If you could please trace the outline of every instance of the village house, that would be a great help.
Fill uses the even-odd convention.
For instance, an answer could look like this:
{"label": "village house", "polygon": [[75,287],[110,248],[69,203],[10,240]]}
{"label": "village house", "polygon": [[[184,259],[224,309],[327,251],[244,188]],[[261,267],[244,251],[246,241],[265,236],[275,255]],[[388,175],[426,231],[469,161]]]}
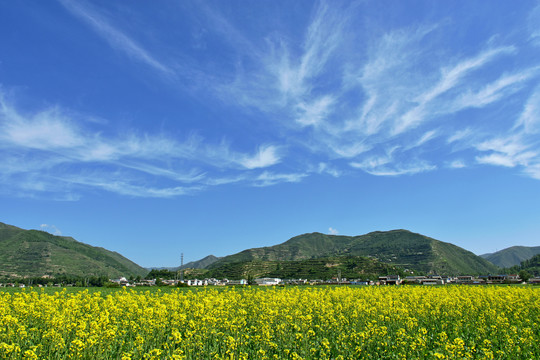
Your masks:
{"label": "village house", "polygon": [[204,286],[208,285],[208,281],[207,279],[203,280],[193,279],[195,280],[187,280],[187,282],[186,282],[188,286]]}
{"label": "village house", "polygon": [[248,285],[248,280],[244,279],[239,279],[241,280],[229,280],[228,284],[226,285]]}
{"label": "village house", "polygon": [[280,284],[282,280],[278,278],[259,278],[254,280],[257,284],[257,285],[264,286],[269,286],[276,285]]}
{"label": "village house", "polygon": [[399,275],[389,275],[385,276],[379,276],[379,284],[382,285],[397,285],[401,284],[401,279]]}
{"label": "village house", "polygon": [[455,281],[458,284],[472,284],[474,280],[473,276],[458,276]]}
{"label": "village house", "polygon": [[424,276],[407,276],[403,279],[403,283],[408,284],[422,284],[422,282],[428,277]]}
{"label": "village house", "polygon": [[120,285],[121,286],[135,286],[131,284],[130,284],[128,280],[124,277],[120,277],[122,278],[109,280],[112,282]]}

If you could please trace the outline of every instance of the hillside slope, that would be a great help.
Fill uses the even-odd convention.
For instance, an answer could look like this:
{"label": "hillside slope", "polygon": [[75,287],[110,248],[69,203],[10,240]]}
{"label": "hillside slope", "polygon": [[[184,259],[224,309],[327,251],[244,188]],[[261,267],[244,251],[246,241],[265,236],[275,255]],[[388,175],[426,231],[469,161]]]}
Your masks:
{"label": "hillside slope", "polygon": [[405,230],[393,230],[391,231],[378,231],[358,236],[341,236],[316,233],[303,234],[292,238],[284,243],[274,246],[250,249],[222,258],[208,267],[208,269],[213,269],[228,263],[246,262],[255,260],[270,261],[296,261],[323,257],[344,256],[366,256],[391,265],[423,273],[435,273],[451,275],[466,274],[485,274],[497,272],[498,268],[486,260],[460,247]]}
{"label": "hillside slope", "polygon": [[378,275],[399,274],[403,275],[403,271],[396,267],[376,260],[371,258],[356,256],[339,256],[337,257],[326,257],[302,260],[284,261],[270,261],[254,260],[250,261],[226,263],[208,270],[204,275],[208,277],[233,279],[267,277],[275,277],[285,279],[318,279],[327,280],[336,277],[340,274],[342,278],[355,279],[377,279]]}
{"label": "hillside slope", "polygon": [[148,271],[117,253],[98,247],[94,247],[77,241],[70,237],[56,236],[43,231],[22,229],[6,224],[0,223],[0,276],[17,277],[32,276],[55,275],[86,276],[100,276],[105,275],[111,277],[138,275],[145,276]]}
{"label": "hillside slope", "polygon": [[500,267],[504,267],[506,268],[518,265],[523,261],[530,259],[534,256],[540,253],[540,246],[533,247],[519,246],[514,246],[496,252],[480,255],[483,258]]}

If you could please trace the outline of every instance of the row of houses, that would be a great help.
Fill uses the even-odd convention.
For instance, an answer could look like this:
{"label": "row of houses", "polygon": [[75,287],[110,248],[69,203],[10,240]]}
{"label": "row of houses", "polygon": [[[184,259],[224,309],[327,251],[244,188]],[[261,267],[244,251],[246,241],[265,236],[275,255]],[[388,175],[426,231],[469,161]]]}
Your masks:
{"label": "row of houses", "polygon": [[[418,276],[407,276],[402,278],[398,275],[392,275],[380,276],[377,281],[373,281],[358,279],[350,279],[336,277],[328,280],[316,279],[311,280],[303,279],[259,278],[253,280],[252,284],[261,286],[284,285],[397,285],[406,284],[429,285],[461,284],[474,285],[488,284],[523,283],[518,275],[511,274],[509,275],[493,275],[471,276],[462,276],[452,277],[436,275]],[[246,285],[250,282],[246,279],[235,280],[208,278],[203,280],[198,279],[180,280],[161,280],[162,285],[176,286],[180,283],[190,286],[223,286]],[[150,280],[142,280],[139,282],[131,283],[125,278],[115,280],[111,280],[122,286],[155,286],[157,282],[156,279]],[[529,279],[530,284],[540,284],[540,277]]]}
{"label": "row of houses", "polygon": [[[379,284],[383,285],[387,284],[391,285],[406,284],[436,285],[453,284],[481,285],[484,284],[509,284],[513,283],[516,284],[524,282],[517,274],[500,274],[498,275],[463,276],[451,277],[445,277],[437,275],[419,276],[408,276],[403,279],[396,275],[383,276],[379,277]],[[540,277],[529,279],[529,283],[536,284],[540,284]]]}
{"label": "row of houses", "polygon": [[[380,276],[377,281],[373,281],[358,279],[350,279],[336,277],[328,280],[316,279],[311,280],[303,279],[257,278],[253,280],[252,284],[262,286],[289,285],[399,285],[403,284],[432,285],[460,284],[471,285],[498,284],[516,284],[524,282],[515,274],[506,275],[497,275],[465,276],[450,277],[437,275],[417,276],[407,276],[402,278],[398,275],[392,275]],[[170,286],[176,286],[180,283],[190,286],[222,286],[249,285],[248,279],[233,280],[209,278],[205,279],[173,280],[163,279],[159,280],[155,279],[145,280],[145,279],[135,282],[131,282],[124,277],[110,281],[121,286],[131,287],[138,286],[155,286],[159,284]],[[540,284],[540,276],[529,279],[528,284]],[[0,287],[13,287],[17,286],[24,287],[24,284],[4,283]],[[61,286],[59,283],[53,286]],[[69,286],[75,286],[71,284]]]}
{"label": "row of houses", "polygon": [[[160,279],[159,281],[162,285],[171,286],[176,286],[180,283],[190,286],[225,286],[244,285],[248,285],[248,280],[246,279],[235,280],[223,279],[208,278],[203,280],[197,279],[182,280],[172,279]],[[111,282],[116,283],[121,286],[125,286],[129,287],[134,286],[154,286],[158,284],[158,279],[145,280],[141,280],[137,282],[131,282],[124,277],[121,278],[111,280]],[[254,280],[255,284],[263,286],[268,285],[278,285],[288,283],[293,280],[286,280],[285,283],[282,279],[276,278],[262,278]]]}

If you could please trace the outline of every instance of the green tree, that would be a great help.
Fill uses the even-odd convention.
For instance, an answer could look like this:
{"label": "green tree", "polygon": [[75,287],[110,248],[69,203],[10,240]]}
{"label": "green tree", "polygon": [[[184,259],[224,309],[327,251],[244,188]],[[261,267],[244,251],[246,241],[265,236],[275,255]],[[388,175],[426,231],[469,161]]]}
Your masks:
{"label": "green tree", "polygon": [[522,281],[526,282],[530,279],[531,275],[526,270],[522,270],[519,272],[519,276]]}

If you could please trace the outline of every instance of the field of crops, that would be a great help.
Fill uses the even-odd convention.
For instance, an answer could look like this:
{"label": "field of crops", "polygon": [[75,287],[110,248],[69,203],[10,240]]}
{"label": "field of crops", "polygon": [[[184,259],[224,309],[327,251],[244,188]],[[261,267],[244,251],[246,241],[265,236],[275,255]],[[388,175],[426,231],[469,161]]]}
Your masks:
{"label": "field of crops", "polygon": [[150,291],[119,290],[107,293],[28,290],[13,292],[0,292],[0,359],[296,359],[540,359],[540,289],[529,287],[478,287],[454,286],[432,287],[395,287],[300,287],[261,289],[256,287],[186,291],[181,289]]}

